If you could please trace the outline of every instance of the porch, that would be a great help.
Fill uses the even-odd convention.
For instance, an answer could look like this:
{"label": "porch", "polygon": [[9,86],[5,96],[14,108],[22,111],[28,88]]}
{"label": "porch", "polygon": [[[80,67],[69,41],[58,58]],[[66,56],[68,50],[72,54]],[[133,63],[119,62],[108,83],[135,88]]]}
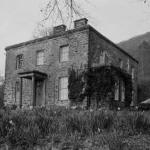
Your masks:
{"label": "porch", "polygon": [[45,99],[45,79],[47,78],[47,74],[36,70],[31,70],[33,71],[26,71],[18,73],[19,74],[20,82],[20,98],[19,96],[20,106],[18,107],[22,108],[23,100],[23,79],[26,79],[31,80],[31,87],[32,91],[31,92],[32,94],[31,98],[32,106],[34,107],[38,105],[42,105],[42,100]]}

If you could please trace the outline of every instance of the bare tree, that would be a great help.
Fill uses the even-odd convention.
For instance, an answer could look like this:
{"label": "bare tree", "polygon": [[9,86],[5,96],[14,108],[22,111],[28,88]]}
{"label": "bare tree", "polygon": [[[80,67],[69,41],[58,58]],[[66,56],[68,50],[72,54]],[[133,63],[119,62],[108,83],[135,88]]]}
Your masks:
{"label": "bare tree", "polygon": [[70,28],[73,20],[76,18],[79,18],[85,16],[82,14],[84,14],[83,10],[78,4],[77,0],[49,0],[48,3],[47,3],[45,8],[41,10],[41,11],[43,15],[44,19],[42,20],[43,22],[46,21],[50,20],[52,24],[62,23],[63,24],[67,24],[68,26],[68,28]]}
{"label": "bare tree", "polygon": [[53,34],[53,28],[52,27],[48,27],[38,24],[34,31],[33,32],[33,39],[39,38],[42,37],[49,36]]}
{"label": "bare tree", "polygon": [[[41,11],[43,18],[37,25],[37,26],[33,32],[33,36],[32,38],[34,39],[46,36],[52,35],[53,33],[53,26],[55,26],[59,24],[63,24],[67,25],[67,29],[69,29],[73,26],[73,22],[75,19],[79,19],[79,18],[87,16],[87,15],[84,11],[79,5],[79,1],[78,3],[77,0],[48,0],[47,4],[44,7]],[[89,1],[87,0],[81,0],[87,2]]]}

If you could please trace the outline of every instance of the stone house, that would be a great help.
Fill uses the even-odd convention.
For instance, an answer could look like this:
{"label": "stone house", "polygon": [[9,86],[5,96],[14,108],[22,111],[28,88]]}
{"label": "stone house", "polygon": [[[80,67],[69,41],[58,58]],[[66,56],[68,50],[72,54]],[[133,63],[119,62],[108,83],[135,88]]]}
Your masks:
{"label": "stone house", "polygon": [[[84,18],[79,20],[74,21],[74,29],[66,31],[66,25],[61,25],[54,28],[53,35],[44,37],[14,45],[6,47],[6,55],[5,84],[4,101],[5,105],[12,105],[14,104],[21,108],[33,106],[48,106],[52,105],[67,106],[69,105],[68,94],[68,70],[71,66],[75,66],[77,68],[91,67],[105,65],[110,64],[120,68],[132,76],[132,85],[133,83],[132,98],[133,104],[136,104],[137,94],[137,70],[138,62],[131,56],[115,44],[93,28],[92,26],[88,25],[88,20]],[[125,90],[123,85],[116,87],[115,96],[115,100],[119,101],[123,101],[125,100],[124,96]]]}

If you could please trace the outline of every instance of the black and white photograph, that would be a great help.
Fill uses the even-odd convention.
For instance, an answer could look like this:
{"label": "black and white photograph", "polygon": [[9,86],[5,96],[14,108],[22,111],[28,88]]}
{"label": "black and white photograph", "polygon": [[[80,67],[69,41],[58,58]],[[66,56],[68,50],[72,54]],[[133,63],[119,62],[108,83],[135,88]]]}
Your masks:
{"label": "black and white photograph", "polygon": [[0,150],[150,150],[150,0],[0,0],[0,106]]}

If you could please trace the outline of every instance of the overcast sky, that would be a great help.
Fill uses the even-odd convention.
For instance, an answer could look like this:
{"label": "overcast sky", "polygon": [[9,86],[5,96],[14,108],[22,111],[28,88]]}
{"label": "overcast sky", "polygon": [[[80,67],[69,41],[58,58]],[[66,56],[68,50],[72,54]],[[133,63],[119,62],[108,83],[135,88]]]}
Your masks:
{"label": "overcast sky", "polygon": [[[150,31],[150,6],[145,5],[139,0],[85,0],[89,3],[86,4],[80,0],[76,0],[81,4],[79,5],[83,7],[90,17],[88,22],[93,26],[99,31],[111,40],[115,42],[119,42],[130,38],[136,35],[142,34]],[[0,0],[0,21],[1,19],[0,28],[0,74],[4,74],[5,62],[5,54],[4,47],[21,42],[26,41],[31,39],[34,28],[35,29],[36,25],[41,19],[40,10],[44,5],[46,0]]]}

